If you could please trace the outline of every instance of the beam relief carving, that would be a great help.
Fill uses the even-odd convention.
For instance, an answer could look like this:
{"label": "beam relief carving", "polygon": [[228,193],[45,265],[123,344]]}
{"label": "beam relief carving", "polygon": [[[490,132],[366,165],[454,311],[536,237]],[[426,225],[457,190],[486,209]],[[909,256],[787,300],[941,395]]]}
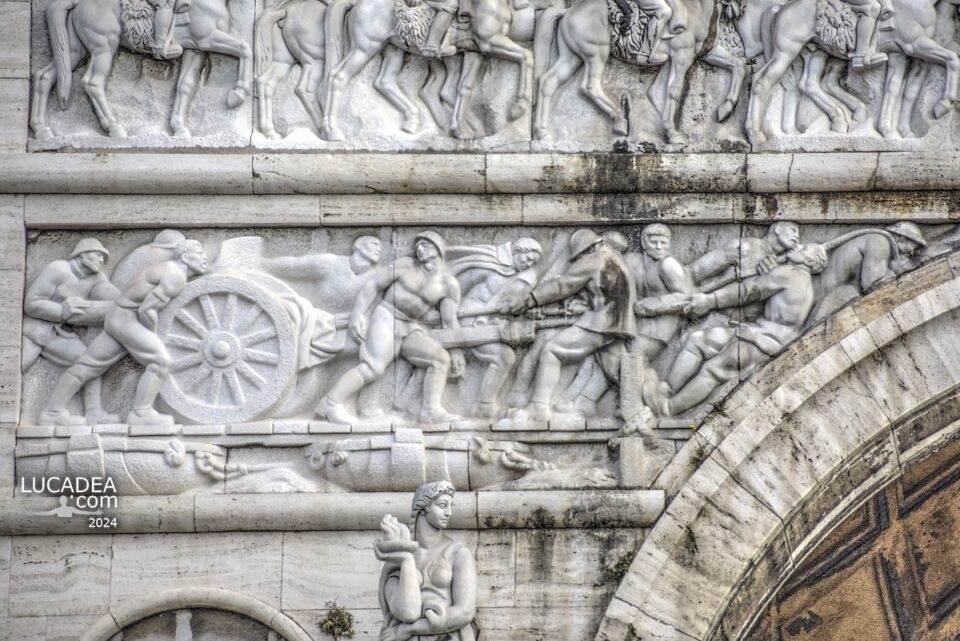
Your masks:
{"label": "beam relief carving", "polygon": [[765,227],[662,225],[569,229],[388,228],[261,232],[258,237],[224,230],[103,232],[94,237],[62,232],[38,234],[28,256],[23,329],[23,400],[16,468],[23,479],[58,471],[79,475],[108,471],[122,494],[175,494],[188,491],[411,491],[430,478],[443,479],[463,488],[580,488],[643,484],[626,450],[642,441],[647,480],[731,388],[838,307],[958,244],[955,228],[901,222],[885,227],[844,228],[778,222]]}
{"label": "beam relief carving", "polygon": [[39,0],[34,3],[30,149],[157,148],[178,147],[296,149],[558,151],[659,150],[695,151],[766,150],[788,151],[957,149],[954,112],[959,70],[956,0],[627,0],[296,0],[283,3],[210,0]]}

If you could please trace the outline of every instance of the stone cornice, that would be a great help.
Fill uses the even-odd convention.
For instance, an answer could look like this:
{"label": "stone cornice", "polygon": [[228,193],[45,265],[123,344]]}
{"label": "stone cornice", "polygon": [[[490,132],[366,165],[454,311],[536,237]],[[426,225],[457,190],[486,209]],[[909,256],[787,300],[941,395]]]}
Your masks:
{"label": "stone cornice", "polygon": [[[363,493],[361,500],[355,493],[305,494],[230,494],[150,497],[146,496],[118,496],[117,525],[110,533],[226,532],[235,531],[379,530],[383,513],[407,514],[410,502],[410,492]],[[450,527],[467,529],[556,528],[641,528],[651,526],[664,510],[665,494],[662,490],[612,490],[595,490],[487,492],[457,492],[457,513]],[[57,505],[57,498],[16,497],[0,499],[0,535],[53,534],[92,534],[86,517],[59,518],[43,513]]]}
{"label": "stone cornice", "polygon": [[652,154],[366,153],[253,154],[165,153],[66,153],[0,154],[0,193],[67,194],[287,195],[394,194],[462,194],[491,196],[521,194],[628,194],[647,193],[746,194],[952,190],[960,188],[960,152],[859,152],[855,153],[783,153]]}

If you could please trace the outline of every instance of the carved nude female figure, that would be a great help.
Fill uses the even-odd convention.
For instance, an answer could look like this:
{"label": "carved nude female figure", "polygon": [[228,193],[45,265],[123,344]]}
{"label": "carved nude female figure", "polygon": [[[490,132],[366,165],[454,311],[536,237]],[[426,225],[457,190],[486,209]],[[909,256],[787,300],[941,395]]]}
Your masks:
{"label": "carved nude female figure", "polygon": [[385,515],[380,525],[384,536],[375,546],[376,557],[385,562],[380,578],[378,594],[384,618],[379,641],[404,641],[415,638],[425,641],[475,641],[480,637],[477,619],[477,576],[474,558],[469,550],[443,533],[451,517],[455,489],[449,481],[435,481],[420,486],[415,493],[411,514],[414,521],[413,537],[408,528],[391,515]]}

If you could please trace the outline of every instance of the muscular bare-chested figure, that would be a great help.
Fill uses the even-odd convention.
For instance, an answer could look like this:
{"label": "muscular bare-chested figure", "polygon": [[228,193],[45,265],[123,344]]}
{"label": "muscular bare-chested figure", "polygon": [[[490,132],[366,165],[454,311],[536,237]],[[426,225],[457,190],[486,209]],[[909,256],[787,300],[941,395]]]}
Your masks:
{"label": "muscular bare-chested figure", "polygon": [[126,420],[127,424],[148,425],[172,424],[173,418],[156,411],[153,406],[163,381],[169,371],[172,358],[157,333],[160,311],[183,290],[189,276],[203,273],[206,269],[206,257],[200,243],[194,239],[180,242],[175,250],[175,258],[149,266],[134,278],[106,312],[103,333],[97,336],[77,361],[60,377],[40,417],[40,424],[73,425],[86,423],[84,418],[70,414],[66,406],[80,388],[88,382],[100,376],[128,353],[146,368],[139,380],[133,406]]}
{"label": "muscular bare-chested figure", "polygon": [[787,344],[798,336],[814,305],[815,297],[812,275],[822,271],[828,260],[823,245],[809,244],[796,247],[787,254],[787,263],[775,266],[765,273],[745,278],[738,283],[732,283],[709,294],[694,293],[685,311],[692,315],[701,316],[712,310],[736,307],[745,302],[757,302],[763,305],[762,317],[752,322],[699,330],[693,333],[672,366],[665,386],[652,382],[644,385],[644,400],[657,415],[672,416],[694,407],[705,400],[720,385],[736,377],[739,372],[781,352]]}
{"label": "muscular bare-chested figure", "polygon": [[425,371],[420,418],[421,422],[437,422],[453,418],[442,408],[441,401],[448,373],[458,376],[462,374],[464,363],[462,351],[449,352],[427,334],[419,322],[432,310],[438,308],[443,326],[447,328],[459,328],[458,313],[461,295],[457,281],[443,264],[445,243],[436,232],[426,231],[416,235],[414,240],[415,256],[400,258],[394,264],[379,268],[364,285],[353,308],[348,331],[361,344],[359,364],[344,374],[316,407],[317,414],[334,423],[354,424],[358,420],[343,404],[367,385],[378,379],[398,355]]}

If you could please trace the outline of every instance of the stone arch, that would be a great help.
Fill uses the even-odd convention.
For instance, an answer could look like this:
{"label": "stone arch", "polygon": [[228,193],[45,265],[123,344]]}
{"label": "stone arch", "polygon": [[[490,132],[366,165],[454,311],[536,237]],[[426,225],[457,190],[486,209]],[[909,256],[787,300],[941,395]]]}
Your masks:
{"label": "stone arch", "polygon": [[293,620],[275,608],[253,597],[223,589],[213,588],[181,588],[146,597],[131,605],[114,608],[95,623],[80,637],[80,641],[107,641],[125,628],[148,617],[168,611],[186,608],[206,608],[228,611],[248,617],[271,629],[287,641],[312,641],[311,637]]}
{"label": "stone arch", "polygon": [[656,481],[672,500],[644,542],[607,609],[596,638],[600,641],[730,641],[742,638],[771,595],[796,565],[853,509],[920,459],[960,436],[960,282],[955,271],[960,261],[952,257],[938,260],[879,289],[832,316],[743,383],[716,407],[703,426],[676,456]]}

